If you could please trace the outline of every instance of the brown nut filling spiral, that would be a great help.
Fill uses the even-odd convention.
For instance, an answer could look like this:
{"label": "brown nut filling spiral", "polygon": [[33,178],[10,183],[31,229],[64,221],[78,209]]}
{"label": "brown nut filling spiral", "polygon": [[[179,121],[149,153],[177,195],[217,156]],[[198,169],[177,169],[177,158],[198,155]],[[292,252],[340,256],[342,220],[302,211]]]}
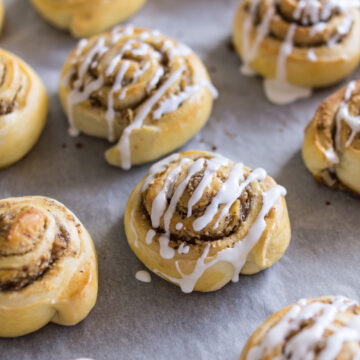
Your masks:
{"label": "brown nut filling spiral", "polygon": [[[0,291],[15,291],[20,290],[32,283],[52,268],[53,263],[54,263],[63,256],[78,256],[78,251],[69,245],[69,233],[63,225],[57,223],[49,222],[48,214],[34,207],[27,205],[12,210],[10,203],[0,204],[0,256],[6,263],[6,259],[17,259],[23,258],[24,260],[18,262],[14,260],[13,265],[3,267],[0,260]],[[49,237],[50,233],[48,228],[52,228],[53,235]],[[57,205],[49,203],[50,206],[57,206]],[[56,230],[52,227],[56,226]]]}
{"label": "brown nut filling spiral", "polygon": [[[207,119],[211,108],[212,98],[217,93],[211,84],[205,67],[193,52],[186,46],[161,34],[157,31],[128,26],[116,28],[112,31],[86,40],[82,40],[70,55],[64,66],[60,91],[60,95],[69,119],[71,135],[76,135],[81,131],[93,136],[104,137],[111,141],[119,140],[117,144],[106,152],[106,158],[110,163],[127,169],[131,167],[133,153],[139,152],[138,158],[158,158],[160,154],[170,152],[166,149],[174,147],[181,137],[176,138],[176,134],[183,133],[184,138],[190,137]],[[143,140],[142,144],[136,146],[131,138],[133,133],[138,133]],[[163,144],[161,149],[156,149],[155,142],[159,137]],[[174,137],[174,145],[166,144],[166,138]],[[189,120],[193,117],[193,125]],[[145,147],[144,142],[149,144]],[[150,155],[153,150],[154,155]]]}
{"label": "brown nut filling spiral", "polygon": [[303,146],[303,157],[306,165],[318,181],[326,183],[328,186],[333,187],[347,188],[357,193],[360,193],[360,184],[359,180],[360,168],[360,82],[353,81],[347,86],[337,92],[325,100],[319,107],[313,119],[307,127],[305,133],[305,138]]}

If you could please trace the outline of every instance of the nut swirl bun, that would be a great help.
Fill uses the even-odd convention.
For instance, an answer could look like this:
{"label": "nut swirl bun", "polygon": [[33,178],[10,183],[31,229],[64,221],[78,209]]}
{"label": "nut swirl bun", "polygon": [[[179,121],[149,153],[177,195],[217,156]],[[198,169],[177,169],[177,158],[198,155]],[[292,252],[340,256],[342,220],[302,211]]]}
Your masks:
{"label": "nut swirl bun", "polygon": [[358,1],[346,0],[244,0],[240,4],[236,13],[233,28],[233,39],[235,47],[244,62],[242,70],[244,74],[258,73],[265,78],[264,84],[266,94],[271,101],[280,104],[284,104],[310,95],[310,88],[314,88],[328,86],[337,82],[344,78],[354,70],[360,61],[360,5]]}
{"label": "nut swirl bun", "polygon": [[17,337],[32,332],[51,322],[63,325],[73,325],[84,319],[93,307],[96,302],[98,282],[96,253],[91,237],[76,216],[60,203],[48,198],[37,196],[1,199],[0,202],[0,337]]}
{"label": "nut swirl bun", "polygon": [[106,153],[106,160],[112,165],[119,166],[128,170],[132,164],[139,164],[159,158],[182,145],[201,129],[210,115],[213,99],[216,92],[210,82],[208,74],[200,59],[187,47],[155,31],[128,26],[116,28],[112,31],[80,42],[67,59],[63,68],[60,89],[60,97],[70,123],[70,135],[76,135],[81,131],[89,135],[108,139],[110,142],[117,141],[116,145],[110,148]]}
{"label": "nut swirl bun", "polygon": [[87,37],[101,32],[125,20],[133,15],[145,4],[146,0],[30,0],[34,6],[45,19],[60,29],[69,30],[74,37]]}
{"label": "nut swirl bun", "polygon": [[280,360],[284,359],[345,360],[355,360],[360,358],[360,307],[358,303],[341,296],[331,296],[308,300],[303,299],[292,305],[285,308],[270,316],[254,333],[248,341],[241,355],[239,360]]}
{"label": "nut swirl bun", "polygon": [[18,161],[27,154],[37,141],[45,125],[48,108],[48,101],[46,91],[42,82],[36,73],[24,62],[14,55],[4,50],[0,49],[0,169],[7,167]]}
{"label": "nut swirl bun", "polygon": [[352,81],[348,85],[331,96],[321,103],[316,112],[314,117],[305,130],[305,136],[303,146],[303,158],[307,167],[319,183],[324,183],[330,187],[335,188],[346,188],[360,195],[360,81]]}
{"label": "nut swirl bun", "polygon": [[3,25],[5,14],[4,6],[3,4],[3,0],[0,0],[0,33],[3,27]]}
{"label": "nut swirl bun", "polygon": [[227,159],[209,152],[190,151],[172,155],[152,166],[149,173],[135,188],[128,201],[125,216],[125,229],[129,244],[139,259],[151,270],[165,279],[181,287],[183,292],[200,291],[213,291],[219,289],[231,280],[238,281],[239,273],[248,274],[256,273],[272,265],[283,255],[290,241],[290,227],[286,204],[284,199],[285,189],[280,186],[261,169],[251,170],[240,163],[236,164]]}

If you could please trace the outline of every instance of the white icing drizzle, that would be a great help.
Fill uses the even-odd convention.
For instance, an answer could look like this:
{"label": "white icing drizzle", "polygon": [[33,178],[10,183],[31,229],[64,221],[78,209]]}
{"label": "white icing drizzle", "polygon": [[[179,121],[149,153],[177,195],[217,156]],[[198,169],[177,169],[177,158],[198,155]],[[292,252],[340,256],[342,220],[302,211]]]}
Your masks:
{"label": "white icing drizzle", "polygon": [[123,169],[131,169],[130,139],[129,138],[133,130],[142,127],[143,122],[150,112],[155,104],[156,104],[168,89],[180,78],[182,73],[184,69],[181,67],[173,73],[171,75],[160,87],[141,107],[131,124],[125,128],[117,145],[121,158],[121,165]]}
{"label": "white icing drizzle", "polygon": [[151,282],[151,276],[149,272],[145,270],[141,270],[137,272],[136,271],[135,278],[138,280],[142,282],[149,283]]}
{"label": "white icing drizzle", "polygon": [[314,50],[315,49],[310,48],[312,49],[309,49],[307,53],[307,57],[310,61],[314,62],[317,61],[317,56]]}
{"label": "white icing drizzle", "polygon": [[151,229],[147,232],[145,242],[148,246],[149,245],[152,243],[153,239],[156,234],[155,230]]}
{"label": "white icing drizzle", "polygon": [[212,200],[210,204],[206,209],[204,214],[198,218],[193,223],[193,229],[196,231],[200,231],[206,227],[214,218],[218,211],[220,206],[224,204],[224,207],[214,226],[214,230],[218,227],[220,220],[228,213],[231,206],[239,197],[247,186],[252,182],[256,180],[264,180],[266,176],[266,173],[264,169],[257,169],[250,173],[244,181],[244,165],[238,162],[232,169],[227,179],[223,184],[216,195]]}
{"label": "white icing drizzle", "polygon": [[192,85],[188,85],[184,90],[177,94],[171,94],[166,98],[160,102],[158,107],[153,113],[153,118],[156,120],[160,119],[164,114],[170,113],[174,111],[185,101],[190,98],[199,91],[202,87],[208,88],[213,97],[215,98],[219,97],[217,91],[209,81],[205,83],[198,84]]}
{"label": "white icing drizzle", "polygon": [[173,283],[178,284],[183,292],[188,293],[192,292],[197,282],[206,270],[218,262],[224,261],[232,264],[234,268],[233,282],[237,282],[242,268],[245,265],[248,254],[260,239],[266,227],[265,217],[281,196],[286,194],[286,190],[281,186],[277,185],[262,194],[263,198],[263,205],[255,221],[245,237],[240,241],[236,242],[232,248],[227,248],[219,252],[214,260],[208,262],[204,262],[210,250],[210,243],[207,244],[201,256],[197,261],[193,271],[189,274],[184,274],[181,270],[178,261],[174,262],[181,278],[171,277],[157,270],[153,270]]}
{"label": "white icing drizzle", "polygon": [[[306,98],[311,96],[312,90],[309,88],[300,87],[288,83],[286,73],[286,62],[293,49],[293,39],[297,25],[291,24],[283,44],[280,49],[277,61],[276,75],[274,79],[264,79],[264,88],[267,98],[272,102],[279,105],[283,105],[288,104],[302,98]],[[242,52],[243,64],[241,68],[242,75],[253,76],[255,73],[250,66],[258,53],[259,47],[263,40],[269,34],[271,20],[274,14],[276,5],[269,7],[261,22],[256,26],[256,35],[255,40],[251,44],[251,30],[255,20],[259,5],[261,0],[252,0],[250,4],[246,17],[243,24]],[[310,33],[310,37],[326,29],[326,23],[335,8],[344,13],[348,8],[359,7],[359,1],[339,0],[329,0],[323,4],[318,0],[299,0],[293,15],[295,19],[300,20],[305,27],[313,24]],[[330,47],[338,43],[340,39],[350,31],[353,23],[352,16],[348,16],[338,25],[336,34],[328,41],[327,46]],[[311,47],[307,53],[307,59],[314,62],[318,60],[314,49]]]}
{"label": "white icing drizzle", "polygon": [[[338,356],[341,349],[346,342],[356,341],[360,341],[360,315],[356,315],[343,327],[339,329],[335,329],[333,334],[328,337],[324,343],[325,331],[330,328],[338,315],[345,312],[357,303],[341,296],[331,298],[331,304],[320,302],[309,302],[302,300],[292,306],[279,322],[266,333],[260,344],[251,348],[246,358],[248,360],[261,360],[269,353],[285,342],[285,346],[281,354],[276,357],[277,360],[288,359],[296,360],[311,359],[315,357],[316,346],[320,343],[325,345],[316,358],[320,360],[333,360]],[[315,323],[302,330],[302,324],[311,319]],[[294,332],[299,332],[288,340],[287,337]]]}
{"label": "white icing drizzle", "polygon": [[327,149],[323,149],[323,153],[328,161],[333,165],[339,164],[340,160],[338,155],[336,149],[340,149],[341,145],[341,134],[342,121],[348,124],[351,129],[351,134],[345,145],[346,148],[350,146],[356,135],[356,134],[360,132],[360,116],[352,116],[349,111],[349,105],[348,103],[351,97],[352,93],[356,87],[356,81],[351,81],[348,85],[345,91],[344,98],[340,106],[335,118],[336,122],[335,147],[332,145]]}
{"label": "white icing drizzle", "polygon": [[344,99],[338,111],[336,118],[337,123],[336,144],[338,150],[340,147],[340,139],[341,121],[345,121],[351,129],[351,134],[345,145],[346,148],[350,146],[356,135],[356,134],[360,132],[360,116],[351,116],[349,109],[348,102],[350,99],[352,93],[355,89],[356,85],[356,81],[351,81],[348,86],[345,93]]}
{"label": "white icing drizzle", "polygon": [[190,217],[192,214],[192,209],[195,204],[200,200],[206,188],[210,185],[212,180],[214,176],[221,166],[225,166],[229,164],[228,160],[218,155],[217,155],[207,161],[207,166],[204,172],[203,177],[198,185],[195,189],[193,193],[188,202],[188,208],[187,217]]}
{"label": "white icing drizzle", "polygon": [[285,105],[293,102],[299,99],[311,96],[312,90],[308,88],[301,87],[288,83],[286,74],[287,70],[286,63],[288,57],[291,53],[293,48],[293,39],[296,29],[297,24],[291,24],[285,40],[282,45],[278,57],[276,75],[275,79],[264,79],[264,87],[267,98],[273,103],[279,105]]}
{"label": "white icing drizzle", "polygon": [[150,168],[148,176],[145,179],[142,186],[142,191],[146,191],[149,186],[149,185],[153,184],[156,175],[161,172],[165,171],[169,164],[179,159],[179,154],[172,154],[157,162],[153,165]]}
{"label": "white icing drizzle", "polygon": [[135,210],[133,210],[131,211],[130,220],[130,225],[131,229],[135,236],[135,240],[134,243],[135,247],[138,247],[138,236],[134,223],[134,218]]}
{"label": "white icing drizzle", "polygon": [[108,141],[112,142],[113,141],[115,140],[114,131],[114,121],[115,117],[114,100],[114,93],[119,90],[121,89],[123,79],[130,65],[130,61],[124,61],[121,65],[121,66],[117,74],[113,85],[110,91],[109,90],[108,101],[108,107],[106,112],[105,117],[108,123]]}
{"label": "white icing drizzle", "polygon": [[175,227],[176,229],[176,230],[180,231],[183,227],[183,223],[179,222],[178,222]]}
{"label": "white icing drizzle", "polygon": [[179,247],[178,249],[178,253],[181,254],[185,254],[189,253],[190,247],[190,246],[183,242],[182,242]]}
{"label": "white icing drizzle", "polygon": [[[88,44],[88,40],[82,38],[75,51],[75,55],[80,56],[78,78],[73,84],[73,89],[69,93],[67,102],[69,122],[69,134],[76,137],[79,133],[74,121],[73,110],[74,105],[89,99],[91,94],[95,91],[99,91],[105,82],[101,75],[98,79],[91,81],[84,80],[88,69],[97,65],[100,57],[108,51],[111,46],[126,36],[135,36],[126,41],[105,70],[106,77],[112,75],[119,63],[123,61],[115,76],[115,81],[108,95],[108,106],[105,116],[108,126],[108,141],[115,141],[114,126],[116,109],[114,107],[114,93],[120,90],[119,99],[125,99],[127,88],[122,89],[122,81],[130,65],[129,61],[124,59],[124,54],[129,51],[133,57],[148,57],[146,61],[135,71],[130,85],[135,84],[140,76],[150,68],[153,60],[161,60],[162,54],[157,50],[151,52],[152,47],[147,43],[138,43],[152,37],[156,37],[151,41],[161,45],[161,51],[165,52],[171,64],[175,56],[180,56],[180,67],[170,75],[167,79],[158,89],[156,88],[165,74],[164,66],[158,66],[152,79],[148,82],[146,90],[149,94],[155,89],[151,96],[136,113],[134,121],[124,130],[117,146],[120,153],[123,169],[131,168],[130,137],[132,130],[142,127],[144,121],[169,88],[178,80],[185,69],[185,61],[182,57],[189,55],[192,50],[182,44],[177,44],[173,41],[165,38],[157,31],[145,31],[135,34],[133,26],[115,27],[111,34],[111,42],[110,46],[105,46],[106,36],[100,37],[85,55],[81,56],[84,49]],[[183,102],[192,96],[203,87],[207,87],[213,96],[217,98],[217,91],[210,82],[190,84],[178,95],[170,95],[161,102],[156,110],[154,119],[160,119],[162,115],[175,111]],[[70,80],[77,71],[73,67],[63,78],[62,85],[69,86]],[[76,58],[71,63],[76,64]]]}
{"label": "white icing drizzle", "polygon": [[[203,178],[197,186],[188,202],[188,209],[192,208],[202,196],[207,186],[211,185],[211,180],[221,166],[228,165],[230,161],[217,155],[210,159],[200,158],[195,161],[188,167],[187,175],[183,181],[179,183],[174,191],[173,185],[178,182],[179,167],[181,168],[190,160],[184,157],[178,165],[169,172],[166,178],[162,189],[154,200],[151,211],[152,227],[157,227],[163,215],[165,234],[161,234],[159,238],[161,256],[166,259],[170,259],[175,255],[175,251],[169,246],[170,238],[170,224],[177,205],[192,177],[204,169]],[[192,292],[198,280],[206,270],[218,261],[225,261],[231,263],[234,268],[233,282],[238,281],[239,274],[246,262],[248,254],[261,237],[266,227],[265,217],[281,196],[286,194],[286,190],[282,186],[277,185],[262,194],[262,207],[256,219],[245,237],[240,241],[236,242],[232,248],[227,248],[219,252],[214,260],[210,262],[204,262],[210,249],[210,243],[207,244],[201,256],[197,261],[194,269],[191,274],[183,274],[177,260],[175,265],[181,278],[174,278],[155,270],[162,276],[179,285],[184,292]],[[217,221],[227,214],[231,206],[250,183],[256,180],[264,180],[266,176],[265,170],[257,169],[253,171],[244,180],[244,166],[239,163],[233,165],[227,180],[223,183],[218,192],[206,209],[204,214],[193,222],[193,227],[195,231],[201,230],[215,218],[220,205],[225,204]],[[149,180],[145,179],[146,187],[153,182],[156,170],[165,171],[163,162],[150,171]],[[183,242],[178,249],[179,254],[188,253],[190,247]],[[173,193],[166,211],[167,197]],[[176,228],[180,229],[177,223]],[[191,216],[191,211],[187,216]],[[165,164],[170,162],[166,160]],[[215,227],[219,225],[216,222]]]}

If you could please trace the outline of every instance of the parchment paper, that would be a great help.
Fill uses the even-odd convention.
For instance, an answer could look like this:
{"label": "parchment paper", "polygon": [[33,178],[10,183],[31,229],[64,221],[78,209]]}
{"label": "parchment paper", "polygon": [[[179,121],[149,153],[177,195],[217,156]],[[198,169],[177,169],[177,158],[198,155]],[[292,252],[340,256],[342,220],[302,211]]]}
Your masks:
{"label": "parchment paper", "polygon": [[[360,200],[348,194],[318,187],[303,165],[300,152],[304,129],[321,100],[340,86],[316,92],[312,98],[284,107],[272,106],[264,97],[261,78],[244,78],[239,72],[240,61],[229,45],[232,20],[238,0],[152,0],[130,21],[135,25],[156,28],[192,47],[204,61],[220,94],[210,119],[204,130],[180,150],[191,149],[214,150],[254,168],[263,167],[288,190],[287,202],[292,226],[292,242],[284,258],[270,269],[254,276],[241,276],[238,283],[229,285],[214,293],[185,295],[175,286],[153,275],[151,284],[140,283],[133,275],[144,268],[127,245],[123,224],[124,209],[131,190],[149,168],[149,163],[127,172],[108,166],[102,155],[109,145],[104,141],[84,136],[74,139],[67,135],[67,122],[60,105],[57,92],[60,69],[68,53],[77,42],[66,33],[56,30],[40,18],[26,0],[7,0],[6,5],[6,19],[0,46],[17,54],[33,66],[45,82],[50,97],[50,109],[47,126],[37,145],[25,159],[0,174],[0,197],[28,195],[43,195],[52,197],[64,203],[78,215],[93,237],[99,257],[99,291],[97,305],[87,318],[75,327],[64,327],[50,324],[33,334],[16,339],[0,339],[0,359],[49,359],[64,360],[84,356],[98,359],[237,359],[247,338],[272,312],[303,297],[341,294],[359,300],[359,222]],[[350,77],[358,78],[359,71]]]}

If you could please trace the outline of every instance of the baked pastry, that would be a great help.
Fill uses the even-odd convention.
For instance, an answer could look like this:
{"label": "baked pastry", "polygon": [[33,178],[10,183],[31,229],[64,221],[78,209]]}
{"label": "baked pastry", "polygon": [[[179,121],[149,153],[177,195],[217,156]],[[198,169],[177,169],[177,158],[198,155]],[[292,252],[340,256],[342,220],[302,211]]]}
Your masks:
{"label": "baked pastry", "polygon": [[125,214],[125,229],[129,245],[140,260],[152,271],[163,278],[181,287],[183,292],[200,291],[204,292],[218,290],[230,281],[237,282],[240,274],[254,274],[274,264],[284,253],[290,241],[290,227],[286,204],[284,197],[286,191],[261,169],[251,170],[240,163],[236,164],[222,156],[200,151],[189,151],[169,156],[152,166],[150,171],[134,189],[128,201]]}
{"label": "baked pastry", "polygon": [[145,4],[146,0],[31,0],[32,3],[42,16],[52,24],[60,29],[69,30],[74,37],[87,37],[101,32],[108,29],[132,16]]}
{"label": "baked pastry", "polygon": [[0,76],[1,80],[0,87],[0,169],[9,166],[19,160],[28,153],[37,141],[45,125],[48,108],[48,101],[46,91],[42,82],[35,72],[24,62],[14,55],[4,50],[0,49]]}
{"label": "baked pastry", "polygon": [[318,108],[314,117],[306,129],[302,152],[304,161],[307,167],[319,183],[324,183],[333,188],[347,188],[360,195],[360,81],[353,81],[346,87],[338,91],[323,102]]}
{"label": "baked pastry", "polygon": [[2,30],[4,19],[4,14],[5,16],[4,11],[5,13],[4,8],[3,1],[1,0],[0,1],[0,31]]}
{"label": "baked pastry", "polygon": [[256,73],[264,77],[264,84],[267,97],[273,102],[279,104],[286,104],[299,98],[309,96],[311,92],[310,88],[324,87],[338,82],[354,70],[359,63],[360,57],[360,15],[359,4],[353,1],[331,0],[314,0],[310,1],[294,0],[243,0],[237,10],[233,26],[233,41],[236,49],[243,61],[242,73],[249,75]]}
{"label": "baked pastry", "polygon": [[292,305],[285,308],[270,316],[251,336],[241,354],[240,360],[287,359],[342,360],[351,360],[360,359],[360,307],[358,303],[341,296],[333,296],[307,300],[303,299]]}
{"label": "baked pastry", "polygon": [[91,237],[76,216],[62,204],[49,198],[37,196],[1,199],[0,202],[0,337],[17,337],[32,332],[51,322],[63,325],[73,325],[83,320],[94,306],[97,295],[98,282],[96,253]]}
{"label": "baked pastry", "polygon": [[139,164],[156,159],[181,146],[200,130],[207,120],[211,111],[213,98],[217,94],[210,82],[208,74],[200,59],[187,47],[155,31],[128,26],[114,29],[113,31],[80,42],[67,59],[63,68],[60,89],[60,97],[70,123],[70,135],[76,135],[81,131],[89,135],[106,138],[111,142],[118,140],[117,144],[105,152],[106,160],[112,165],[128,169],[134,164]]}

